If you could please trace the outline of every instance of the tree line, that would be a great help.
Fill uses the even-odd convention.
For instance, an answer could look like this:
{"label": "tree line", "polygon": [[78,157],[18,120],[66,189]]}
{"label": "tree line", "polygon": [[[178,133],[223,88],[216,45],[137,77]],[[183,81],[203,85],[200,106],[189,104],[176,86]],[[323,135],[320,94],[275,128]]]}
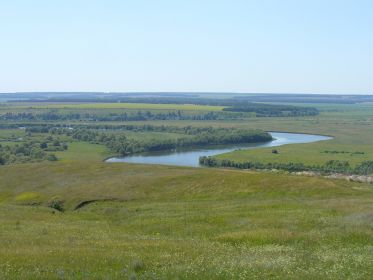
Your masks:
{"label": "tree line", "polygon": [[348,174],[363,175],[368,175],[373,174],[373,161],[365,161],[359,164],[354,167],[350,165],[348,161],[332,160],[328,161],[322,165],[306,165],[302,163],[296,163],[292,162],[286,163],[274,163],[252,162],[249,161],[241,162],[225,159],[221,160],[214,157],[208,157],[204,156],[199,158],[199,164],[209,167],[224,167],[242,169],[273,169],[286,171],[290,172],[294,172],[311,171],[325,173],[329,174],[334,173]]}
{"label": "tree line", "polygon": [[[115,131],[126,131],[126,130],[134,132],[159,132],[176,133],[190,135],[197,135],[206,132],[213,134],[218,133],[224,134],[225,133],[239,132],[243,132],[256,135],[257,134],[262,135],[263,133],[267,137],[271,135],[259,129],[241,129],[229,127],[225,128],[206,126],[208,127],[186,126],[156,125],[145,124],[143,125],[125,124],[121,125],[103,124],[88,124],[90,125],[78,124],[70,125],[70,126],[62,124],[30,124],[25,127],[26,132],[35,133],[43,133],[62,134],[66,134],[71,135],[74,130],[81,129],[89,130],[108,131],[112,130]],[[11,127],[18,127],[16,125]]]}
{"label": "tree line", "polygon": [[242,102],[245,104],[238,104],[231,107],[224,108],[223,111],[240,112],[247,112],[254,113],[258,117],[285,117],[306,116],[314,116],[319,114],[319,112],[316,108],[310,107],[304,107],[288,105],[276,105],[268,104],[248,103]]}
{"label": "tree line", "polygon": [[[153,110],[123,110],[120,112],[113,112],[109,110],[86,111],[82,110],[69,111],[56,109],[51,109],[45,112],[38,110],[31,112],[7,112],[0,115],[0,120],[5,121],[69,121],[76,120],[99,121],[138,121],[161,120],[215,120],[234,119],[252,117],[276,117],[313,116],[319,113],[318,109],[311,107],[304,107],[288,105],[266,104],[248,102],[244,100],[230,99],[215,100],[211,99],[197,99],[191,103],[191,100],[177,99],[174,104],[189,104],[204,105],[227,106],[221,111],[211,112],[195,111],[192,113],[181,110],[171,110],[158,112]],[[164,102],[157,99],[144,99],[150,104],[166,103]]]}
{"label": "tree line", "polygon": [[230,118],[234,118],[234,116],[226,114],[215,112],[185,114],[184,112],[179,110],[175,111],[161,112],[155,113],[148,110],[139,110],[131,112],[120,112],[122,113],[104,112],[97,113],[91,112],[87,113],[77,112],[68,112],[59,113],[57,109],[50,112],[8,112],[0,115],[0,120],[5,121],[70,121],[74,120],[103,121],[138,121],[161,120],[213,120]]}

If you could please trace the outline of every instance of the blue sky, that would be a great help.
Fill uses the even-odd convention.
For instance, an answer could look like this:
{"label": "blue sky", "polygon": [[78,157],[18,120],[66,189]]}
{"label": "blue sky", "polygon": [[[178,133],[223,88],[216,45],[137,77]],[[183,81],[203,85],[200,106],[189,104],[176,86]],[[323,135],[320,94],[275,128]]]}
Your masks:
{"label": "blue sky", "polygon": [[245,0],[215,1],[205,0],[176,0],[170,1],[120,0],[0,0],[0,92],[27,91],[179,91],[337,93],[373,94],[373,1],[367,0]]}

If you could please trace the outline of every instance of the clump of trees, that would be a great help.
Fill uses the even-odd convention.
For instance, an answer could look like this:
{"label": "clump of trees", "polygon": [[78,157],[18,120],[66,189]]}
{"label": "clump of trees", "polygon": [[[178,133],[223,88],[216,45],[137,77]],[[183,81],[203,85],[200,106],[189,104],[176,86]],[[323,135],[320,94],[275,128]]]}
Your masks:
{"label": "clump of trees", "polygon": [[23,163],[28,162],[41,161],[45,160],[54,161],[58,160],[56,156],[50,153],[52,151],[62,151],[68,149],[68,145],[66,143],[62,143],[56,139],[50,143],[47,141],[41,141],[31,140],[21,143],[17,143],[14,145],[0,145],[0,165],[10,164],[15,163]]}

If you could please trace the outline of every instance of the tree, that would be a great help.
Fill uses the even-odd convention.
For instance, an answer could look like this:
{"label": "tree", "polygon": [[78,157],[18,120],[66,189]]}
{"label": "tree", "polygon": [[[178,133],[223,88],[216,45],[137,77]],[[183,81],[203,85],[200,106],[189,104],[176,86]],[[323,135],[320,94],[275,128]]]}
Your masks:
{"label": "tree", "polygon": [[53,146],[57,146],[55,147],[60,146],[60,143],[58,139],[55,139],[53,142]]}
{"label": "tree", "polygon": [[40,144],[40,148],[43,149],[47,149],[48,148],[48,144],[45,142],[44,142]]}

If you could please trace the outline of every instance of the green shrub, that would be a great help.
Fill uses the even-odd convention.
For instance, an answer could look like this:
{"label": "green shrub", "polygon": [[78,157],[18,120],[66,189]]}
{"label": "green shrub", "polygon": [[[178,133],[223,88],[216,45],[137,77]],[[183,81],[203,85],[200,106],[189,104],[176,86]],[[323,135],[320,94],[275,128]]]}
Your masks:
{"label": "green shrub", "polygon": [[59,199],[55,198],[51,200],[48,206],[51,208],[52,208],[61,212],[64,212],[65,208],[64,210],[64,201],[63,201]]}
{"label": "green shrub", "polygon": [[54,154],[50,154],[49,156],[48,154],[47,160],[50,161],[57,161],[58,160],[56,156]]}
{"label": "green shrub", "polygon": [[138,272],[142,271],[145,267],[143,262],[140,260],[135,260],[132,264],[131,266],[134,271],[138,273]]}

